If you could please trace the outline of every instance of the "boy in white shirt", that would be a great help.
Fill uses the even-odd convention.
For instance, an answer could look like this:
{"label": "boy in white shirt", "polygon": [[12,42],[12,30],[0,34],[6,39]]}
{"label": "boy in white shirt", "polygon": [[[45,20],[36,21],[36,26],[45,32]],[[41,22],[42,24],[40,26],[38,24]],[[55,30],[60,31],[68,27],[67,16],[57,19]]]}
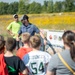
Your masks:
{"label": "boy in white shirt", "polygon": [[44,52],[39,50],[41,45],[41,40],[39,36],[37,35],[35,35],[31,37],[30,40],[30,44],[33,49],[33,50],[23,57],[24,64],[26,65],[29,71],[29,75],[46,75],[46,68],[48,64],[51,57],[48,53]]}

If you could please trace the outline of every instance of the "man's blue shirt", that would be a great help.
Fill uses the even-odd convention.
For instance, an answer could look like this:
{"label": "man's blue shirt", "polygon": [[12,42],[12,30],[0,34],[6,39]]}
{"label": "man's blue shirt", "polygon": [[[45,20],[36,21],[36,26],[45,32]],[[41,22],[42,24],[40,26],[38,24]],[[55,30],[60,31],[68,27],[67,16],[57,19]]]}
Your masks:
{"label": "man's blue shirt", "polygon": [[40,31],[35,25],[31,24],[27,25],[26,27],[26,25],[22,25],[18,33],[19,34],[26,33],[24,32],[29,32],[32,37],[35,33],[39,33]]}

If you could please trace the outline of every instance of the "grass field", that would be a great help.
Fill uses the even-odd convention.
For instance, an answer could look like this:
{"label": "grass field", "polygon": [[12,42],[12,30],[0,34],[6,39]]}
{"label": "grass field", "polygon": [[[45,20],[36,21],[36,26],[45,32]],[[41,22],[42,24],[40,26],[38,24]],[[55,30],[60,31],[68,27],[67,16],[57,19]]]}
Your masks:
{"label": "grass field", "polygon": [[[67,12],[69,13],[60,13],[46,14],[28,14],[29,18],[29,21],[35,25],[40,28],[54,30],[69,30],[67,29],[71,30],[75,30],[75,12],[70,12],[72,13]],[[0,34],[1,34],[5,36],[7,36],[6,28],[9,24],[9,23],[13,21],[13,19],[12,15],[0,15]],[[21,17],[21,15],[18,16]]]}

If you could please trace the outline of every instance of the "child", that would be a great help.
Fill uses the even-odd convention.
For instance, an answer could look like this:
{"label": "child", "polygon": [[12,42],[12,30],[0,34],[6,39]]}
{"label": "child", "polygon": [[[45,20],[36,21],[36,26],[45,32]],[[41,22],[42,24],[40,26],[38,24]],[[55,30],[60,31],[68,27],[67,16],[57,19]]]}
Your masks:
{"label": "child", "polygon": [[0,36],[0,75],[8,75],[8,71],[6,65],[4,58],[5,45],[5,41],[3,36],[1,34]]}
{"label": "child", "polygon": [[30,44],[33,49],[33,50],[23,57],[24,64],[26,65],[29,71],[29,75],[45,75],[46,74],[46,70],[47,64],[48,64],[51,57],[48,53],[41,51],[40,52],[41,41],[40,37],[37,35],[35,35],[31,37],[30,40]]}
{"label": "child", "polygon": [[24,45],[24,46],[20,48],[17,52],[17,56],[21,58],[22,59],[24,55],[33,50],[31,49],[33,48],[30,48],[29,40],[30,38],[30,34],[27,32],[26,32],[22,34],[22,41]]}
{"label": "child", "polygon": [[7,50],[5,54],[4,53],[5,62],[6,62],[9,74],[10,75],[19,75],[19,72],[22,72],[22,74],[27,75],[27,73],[28,73],[26,68],[22,60],[18,57],[13,55],[13,51],[15,50],[16,46],[16,40],[13,38],[9,37],[10,38],[7,38],[6,43],[5,47],[6,45],[6,50]]}

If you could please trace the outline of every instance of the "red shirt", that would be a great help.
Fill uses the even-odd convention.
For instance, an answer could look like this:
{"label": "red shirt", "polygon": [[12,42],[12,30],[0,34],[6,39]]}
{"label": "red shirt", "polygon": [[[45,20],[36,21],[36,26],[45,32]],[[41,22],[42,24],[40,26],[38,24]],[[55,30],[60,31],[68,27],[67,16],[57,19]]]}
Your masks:
{"label": "red shirt", "polygon": [[0,75],[8,75],[8,71],[6,65],[4,58],[4,54],[2,54],[4,53],[0,54]]}
{"label": "red shirt", "polygon": [[22,59],[24,55],[25,55],[29,52],[32,51],[32,48],[25,48],[24,47],[20,48],[17,52],[17,56],[21,58]]}

